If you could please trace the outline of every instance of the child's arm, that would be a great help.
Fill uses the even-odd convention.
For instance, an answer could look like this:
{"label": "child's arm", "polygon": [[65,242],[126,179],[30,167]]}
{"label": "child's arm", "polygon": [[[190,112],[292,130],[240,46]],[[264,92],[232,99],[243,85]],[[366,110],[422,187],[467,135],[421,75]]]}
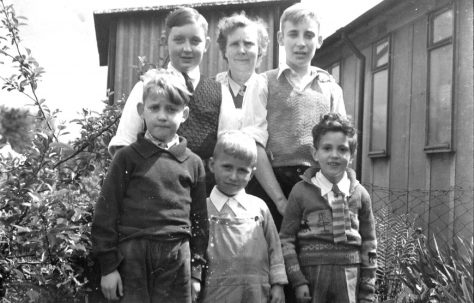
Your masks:
{"label": "child's arm", "polygon": [[377,263],[376,258],[376,247],[377,247],[374,216],[373,215],[370,197],[365,188],[361,195],[361,208],[359,212],[359,219],[360,223],[359,230],[362,239],[361,248],[361,273],[359,283],[359,294],[358,296],[359,302],[374,302],[375,284]]}
{"label": "child's arm", "polygon": [[303,212],[303,209],[299,202],[300,198],[298,196],[300,183],[297,183],[293,188],[290,194],[288,202],[288,206],[286,209],[280,232],[280,237],[282,246],[282,250],[287,274],[290,282],[295,289],[301,285],[309,284],[308,280],[304,276],[300,268],[298,257],[296,250],[296,238],[299,230]]}
{"label": "child's arm", "polygon": [[123,296],[123,289],[121,277],[118,271],[114,269],[114,271],[107,275],[101,277],[101,289],[103,294],[106,299],[111,300],[117,300],[120,298],[119,297]]}
{"label": "child's arm", "polygon": [[191,231],[192,235],[190,241],[192,273],[192,278],[201,281],[202,267],[207,263],[205,258],[209,237],[209,229],[207,217],[206,191],[205,172],[202,161],[199,158],[198,165],[198,169],[196,175],[196,182],[191,190],[191,198],[192,200],[190,213],[191,225]]}
{"label": "child's arm", "polygon": [[137,103],[142,102],[143,94],[143,82],[139,81],[135,85],[130,93],[124,106],[118,127],[115,136],[111,140],[108,147],[110,155],[114,155],[118,147],[127,146],[136,141],[138,132],[139,133],[144,130],[144,124],[143,120],[139,115],[137,109]]}
{"label": "child's arm", "polygon": [[126,172],[131,172],[131,170],[126,164],[124,153],[119,152],[112,162],[108,170],[106,178],[104,180],[99,198],[95,206],[94,215],[91,230],[92,249],[93,253],[97,258],[101,269],[102,276],[105,276],[116,270],[122,259],[122,257],[118,250],[118,234],[119,206],[123,198],[128,182],[128,175]]}
{"label": "child's arm", "polygon": [[285,270],[285,266],[283,257],[281,244],[277,229],[274,222],[271,214],[267,206],[263,200],[258,199],[259,204],[262,211],[263,219],[263,230],[265,238],[267,243],[268,251],[268,255],[270,274],[270,285],[283,285],[288,283],[287,276]]}

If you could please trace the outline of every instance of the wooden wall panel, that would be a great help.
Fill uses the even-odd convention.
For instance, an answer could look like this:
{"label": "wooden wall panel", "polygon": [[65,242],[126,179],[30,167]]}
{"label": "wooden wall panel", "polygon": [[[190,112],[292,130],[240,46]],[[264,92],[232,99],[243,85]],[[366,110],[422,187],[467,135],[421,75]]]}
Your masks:
{"label": "wooden wall panel", "polygon": [[449,242],[452,238],[453,234],[452,233],[454,204],[451,190],[453,185],[452,183],[453,171],[452,169],[454,164],[453,155],[449,153],[441,153],[437,154],[432,154],[431,156],[430,186],[429,223],[429,230],[428,234],[430,237],[434,234],[436,238],[445,242]]}
{"label": "wooden wall panel", "polygon": [[413,56],[411,92],[410,129],[408,172],[408,188],[409,192],[408,203],[408,209],[411,213],[416,214],[421,216],[419,222],[423,230],[427,230],[429,219],[428,205],[429,195],[424,192],[424,190],[429,190],[429,171],[430,163],[424,150],[425,140],[426,114],[426,98],[427,76],[427,51],[426,46],[427,24],[426,17],[414,23],[413,28]]}
{"label": "wooden wall panel", "polygon": [[[391,71],[390,79],[389,116],[389,139],[390,161],[391,165],[390,170],[390,188],[407,190],[410,143],[410,115],[412,72],[413,40],[413,25],[409,24],[392,34],[391,38],[392,52],[390,67]],[[390,197],[393,209],[400,213],[405,213],[407,209],[407,194],[403,195],[397,192],[396,194]]]}
{"label": "wooden wall panel", "polygon": [[[370,94],[372,85],[371,76],[371,61],[372,55],[371,48],[367,48],[361,51],[366,58],[365,75],[365,83],[364,88],[365,92],[364,97],[364,117],[362,134],[363,138],[362,157],[362,183],[367,184],[372,184],[373,180],[372,169],[372,160],[368,156],[370,136],[370,110],[371,98]],[[353,96],[354,100],[355,100],[356,96]]]}
{"label": "wooden wall panel", "polygon": [[456,185],[454,219],[454,234],[460,234],[468,237],[473,235],[473,219],[474,199],[473,195],[474,165],[474,123],[473,68],[474,64],[473,59],[473,2],[469,0],[464,0],[457,3],[457,33],[455,47],[455,77],[454,88],[455,112],[454,127],[456,156],[455,181]]}

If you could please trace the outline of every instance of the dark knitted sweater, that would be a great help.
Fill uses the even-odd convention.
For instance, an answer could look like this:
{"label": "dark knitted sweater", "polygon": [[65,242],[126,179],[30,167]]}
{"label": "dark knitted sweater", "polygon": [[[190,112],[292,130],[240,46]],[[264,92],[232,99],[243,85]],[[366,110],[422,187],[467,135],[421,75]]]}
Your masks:
{"label": "dark knitted sweater", "polygon": [[208,242],[208,230],[204,167],[200,158],[186,147],[186,139],[180,137],[180,143],[167,150],[160,149],[143,137],[143,132],[138,137],[136,142],[119,150],[114,157],[104,181],[99,199],[96,205],[91,233],[92,237],[93,251],[98,258],[103,276],[117,269],[123,258],[118,249],[119,242],[135,238],[144,238],[161,241],[190,238],[190,244],[193,261],[193,277],[200,279],[201,269],[203,264]]}
{"label": "dark knitted sweater", "polygon": [[324,264],[335,264],[339,265],[360,264],[361,271],[359,283],[359,300],[373,301],[376,265],[376,241],[375,224],[370,197],[367,191],[355,178],[355,172],[348,168],[347,173],[351,183],[349,192],[350,196],[346,198],[345,206],[349,211],[351,222],[351,228],[346,230],[347,242],[335,245],[332,230],[332,209],[325,197],[321,197],[321,189],[311,182],[311,178],[315,175],[317,169],[313,167],[305,171],[301,181],[294,186],[290,194],[280,233],[280,235],[288,278],[294,287],[309,283],[299,267]]}
{"label": "dark knitted sweater", "polygon": [[200,80],[193,94],[193,98],[189,104],[190,112],[189,118],[179,127],[178,134],[184,137],[188,140],[188,148],[198,155],[203,159],[211,158],[217,139],[219,116],[222,98],[221,84],[213,80],[201,75]]}

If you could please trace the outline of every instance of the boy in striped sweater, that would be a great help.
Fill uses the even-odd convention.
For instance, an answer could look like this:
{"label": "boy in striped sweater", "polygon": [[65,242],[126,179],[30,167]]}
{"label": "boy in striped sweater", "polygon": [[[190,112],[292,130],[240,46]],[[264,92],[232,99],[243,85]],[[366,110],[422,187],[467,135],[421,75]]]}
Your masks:
{"label": "boy in striped sweater", "polygon": [[323,116],[320,122],[312,129],[313,143],[312,157],[319,163],[320,169],[314,167],[310,168],[301,176],[302,180],[295,185],[290,194],[289,201],[283,220],[280,234],[287,275],[295,291],[297,302],[334,303],[373,302],[376,265],[376,242],[375,225],[370,196],[365,188],[356,180],[354,171],[348,167],[352,160],[356,150],[357,142],[356,130],[348,119],[339,114],[331,113]]}

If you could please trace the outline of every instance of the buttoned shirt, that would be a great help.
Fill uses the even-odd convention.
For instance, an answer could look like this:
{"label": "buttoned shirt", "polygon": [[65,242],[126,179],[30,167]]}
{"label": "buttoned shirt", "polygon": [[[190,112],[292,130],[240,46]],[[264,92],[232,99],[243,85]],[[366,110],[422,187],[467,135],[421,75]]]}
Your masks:
{"label": "buttoned shirt", "polygon": [[[230,130],[240,130],[246,133],[262,146],[266,146],[268,137],[266,116],[267,112],[266,108],[267,100],[267,80],[261,75],[254,73],[249,78],[244,84],[246,88],[243,98],[242,108],[240,109],[235,107],[230,90],[236,95],[240,89],[240,85],[230,77],[228,72],[223,72],[216,75],[216,80],[222,84],[223,97],[221,108],[221,114],[223,118],[219,120],[219,132]],[[225,92],[231,98],[223,98]]]}

